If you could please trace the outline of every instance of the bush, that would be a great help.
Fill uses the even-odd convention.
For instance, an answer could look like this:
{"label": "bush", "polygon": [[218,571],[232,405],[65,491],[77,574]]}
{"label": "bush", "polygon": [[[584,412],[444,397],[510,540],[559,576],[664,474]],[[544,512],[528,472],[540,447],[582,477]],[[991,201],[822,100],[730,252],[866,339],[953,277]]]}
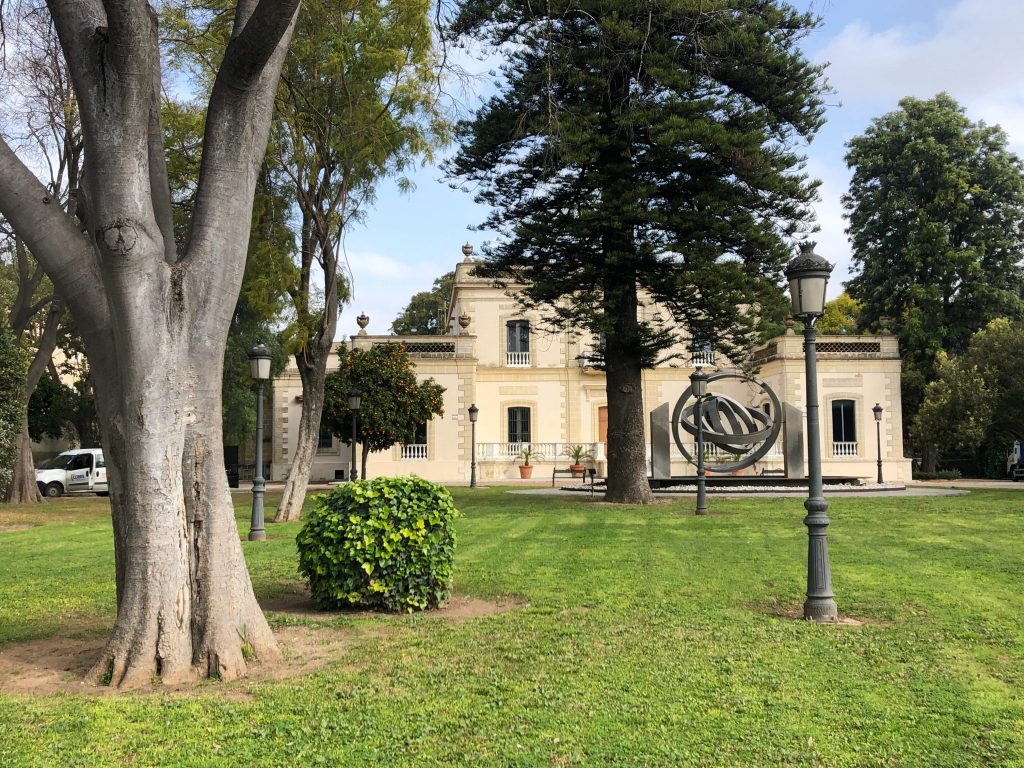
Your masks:
{"label": "bush", "polygon": [[926,481],[931,480],[958,480],[962,478],[961,472],[957,469],[940,470],[933,472],[926,472],[913,469],[913,479]]}
{"label": "bush", "polygon": [[455,538],[453,522],[458,515],[452,498],[446,487],[414,477],[386,477],[347,483],[320,497],[297,537],[300,573],[306,578],[317,606],[328,609],[358,607],[408,612],[436,607],[448,597],[452,579]]}

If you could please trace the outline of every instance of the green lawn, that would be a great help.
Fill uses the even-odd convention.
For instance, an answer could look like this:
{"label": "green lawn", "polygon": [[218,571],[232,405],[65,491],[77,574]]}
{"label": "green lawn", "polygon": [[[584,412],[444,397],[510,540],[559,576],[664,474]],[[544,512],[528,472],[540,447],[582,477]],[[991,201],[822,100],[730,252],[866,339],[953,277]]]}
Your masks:
{"label": "green lawn", "polygon": [[[252,698],[220,696],[215,683],[185,694],[0,696],[0,766],[575,766],[1024,766],[1024,549],[1024,494],[990,491],[960,497],[834,499],[830,537],[834,585],[841,613],[864,621],[862,626],[821,627],[781,617],[801,604],[807,546],[800,499],[712,501],[714,516],[685,515],[693,500],[643,508],[613,507],[578,498],[511,495],[500,489],[454,490],[460,511],[456,592],[483,598],[518,597],[529,607],[457,624],[437,617],[339,618],[337,625],[354,629],[351,649],[338,662],[306,677],[252,685]],[[0,532],[0,644],[50,636],[101,632],[112,623],[113,573],[109,516],[102,499],[64,499],[35,510],[0,509],[0,526],[29,519],[37,528]],[[244,544],[259,597],[273,598],[302,589],[295,571],[294,525],[270,526],[268,542]],[[238,496],[240,520],[246,521],[248,497]]]}

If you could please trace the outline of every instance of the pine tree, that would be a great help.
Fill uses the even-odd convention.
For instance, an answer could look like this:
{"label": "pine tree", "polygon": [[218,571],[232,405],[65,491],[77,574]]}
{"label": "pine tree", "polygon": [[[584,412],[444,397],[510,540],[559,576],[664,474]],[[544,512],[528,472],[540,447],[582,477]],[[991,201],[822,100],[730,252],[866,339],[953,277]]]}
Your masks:
{"label": "pine tree", "polygon": [[641,370],[654,364],[680,337],[675,328],[637,319],[643,300],[658,304],[682,327],[700,327],[702,339],[737,357],[757,339],[760,319],[746,307],[777,304],[782,268],[789,258],[793,236],[809,228],[816,185],[803,172],[798,146],[810,139],[823,122],[823,69],[806,61],[796,45],[817,21],[775,0],[586,0],[582,2],[507,3],[496,0],[466,0],[453,22],[453,33],[504,49],[508,58],[499,89],[461,128],[461,150],[449,166],[451,177],[474,188],[476,200],[493,208],[483,225],[500,233],[498,242],[486,248],[477,274],[523,285],[522,303],[541,308],[550,324],[604,335],[607,372],[609,468],[607,500],[644,503],[652,498],[646,480]]}

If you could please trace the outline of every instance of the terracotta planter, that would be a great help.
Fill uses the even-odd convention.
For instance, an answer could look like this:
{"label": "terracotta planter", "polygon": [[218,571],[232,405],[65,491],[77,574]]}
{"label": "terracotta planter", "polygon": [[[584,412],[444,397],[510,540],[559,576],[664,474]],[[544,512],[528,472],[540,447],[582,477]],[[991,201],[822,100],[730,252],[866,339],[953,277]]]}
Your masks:
{"label": "terracotta planter", "polygon": [[520,475],[521,479],[529,479],[532,477],[533,469],[534,469],[533,465],[520,465],[519,467]]}
{"label": "terracotta planter", "polygon": [[571,477],[574,478],[579,479],[584,477],[586,468],[584,465],[578,464],[574,464],[569,467],[570,471],[572,472]]}

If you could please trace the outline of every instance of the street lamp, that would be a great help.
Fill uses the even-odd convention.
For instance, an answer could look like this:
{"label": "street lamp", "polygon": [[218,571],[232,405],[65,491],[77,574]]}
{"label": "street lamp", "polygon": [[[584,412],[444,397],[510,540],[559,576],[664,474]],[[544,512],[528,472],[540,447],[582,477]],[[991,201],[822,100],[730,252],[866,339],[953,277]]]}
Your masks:
{"label": "street lamp", "polygon": [[872,410],[876,424],[877,454],[877,482],[879,485],[883,483],[882,464],[880,432],[880,426],[883,410],[879,403],[876,403]]}
{"label": "street lamp", "polygon": [[804,504],[807,513],[804,522],[808,529],[807,598],[804,604],[804,618],[822,623],[836,623],[839,616],[832,589],[827,540],[827,530],[830,520],[826,513],[828,505],[823,495],[816,367],[816,321],[823,315],[827,282],[833,267],[828,261],[814,253],[815,242],[807,242],[800,245],[800,253],[787,265],[786,274],[789,281],[793,316],[804,323],[804,344],[807,399],[808,497]]}
{"label": "street lamp", "polygon": [[476,441],[475,432],[479,409],[473,403],[468,409],[469,418],[471,425],[471,468],[470,487],[474,489],[477,485],[476,472],[476,452],[475,454]]}
{"label": "street lamp", "polygon": [[697,485],[697,496],[695,514],[700,515],[708,515],[704,460],[703,435],[703,400],[707,394],[708,376],[702,372],[699,365],[690,377],[692,392],[695,398],[694,419],[696,431]]}
{"label": "street lamp", "polygon": [[350,480],[358,480],[356,452],[357,442],[357,416],[361,402],[361,390],[353,385],[348,394],[348,407],[352,414],[351,431],[351,463]]}
{"label": "street lamp", "polygon": [[250,529],[248,541],[261,541],[266,539],[264,524],[264,505],[265,479],[263,475],[263,394],[264,384],[270,378],[271,356],[269,350],[262,342],[258,342],[249,353],[251,376],[257,383],[255,473],[252,490],[253,497]]}

